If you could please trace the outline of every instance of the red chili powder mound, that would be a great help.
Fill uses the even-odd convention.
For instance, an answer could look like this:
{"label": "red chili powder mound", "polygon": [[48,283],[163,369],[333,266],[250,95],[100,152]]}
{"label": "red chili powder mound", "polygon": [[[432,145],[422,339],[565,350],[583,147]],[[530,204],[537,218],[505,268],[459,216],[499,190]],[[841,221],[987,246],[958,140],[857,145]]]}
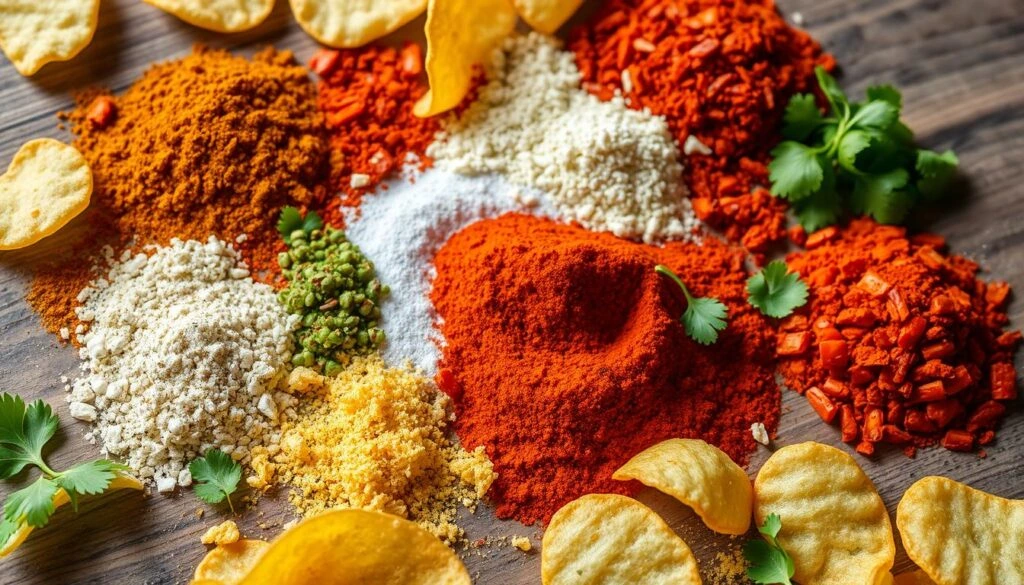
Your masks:
{"label": "red chili powder mound", "polygon": [[633,107],[664,116],[681,149],[691,134],[714,152],[709,155],[692,154],[686,158],[684,174],[697,215],[752,251],[761,253],[772,241],[784,238],[784,204],[761,187],[769,184],[767,168],[768,152],[780,140],[779,123],[790,96],[813,87],[815,64],[831,69],[835,63],[808,34],[788,26],[769,0],[610,0],[586,23],[572,30],[569,46],[575,53],[586,89],[606,100],[621,89]]}
{"label": "red chili powder mound", "polygon": [[1010,291],[1006,283],[986,283],[975,278],[979,266],[963,257],[942,255],[945,242],[940,236],[924,234],[908,238],[903,228],[879,225],[869,220],[856,220],[845,231],[831,226],[808,237],[806,252],[790,255],[787,265],[800,273],[811,287],[810,304],[783,323],[777,347],[786,384],[804,395],[826,423],[839,423],[843,441],[856,444],[858,452],[871,456],[880,442],[902,446],[911,457],[917,448],[938,443],[951,450],[968,451],[995,440],[994,430],[1017,393],[1013,355],[1021,341],[1021,332],[1001,330],[1008,322],[1006,306]]}
{"label": "red chili powder mound", "polygon": [[[491,491],[499,517],[513,517],[525,523],[544,522],[564,503],[588,492],[630,493],[639,486],[611,480],[612,472],[638,452],[669,437],[699,437],[719,446],[737,461],[744,464],[755,447],[750,424],[761,421],[773,433],[779,418],[779,393],[773,375],[774,331],[771,324],[746,302],[743,252],[710,238],[703,245],[672,243],[660,248],[633,243],[608,235],[525,215],[511,214],[473,224],[451,238],[435,257],[436,275],[431,297],[443,322],[444,345],[439,385],[454,398],[457,414],[455,429],[466,448],[484,445],[499,475]],[[678,319],[686,307],[679,288],[652,270],[661,262],[679,274],[694,294],[715,296],[729,307],[729,323],[714,346],[700,346],[687,337]]]}

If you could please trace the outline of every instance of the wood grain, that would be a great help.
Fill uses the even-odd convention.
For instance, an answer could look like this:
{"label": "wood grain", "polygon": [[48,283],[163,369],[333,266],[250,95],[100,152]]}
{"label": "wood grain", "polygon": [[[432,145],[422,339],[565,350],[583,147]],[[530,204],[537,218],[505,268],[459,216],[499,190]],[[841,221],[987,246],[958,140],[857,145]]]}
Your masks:
{"label": "wood grain", "polygon": [[[954,250],[979,261],[995,279],[1007,280],[1018,290],[1024,290],[1024,11],[1019,0],[867,0],[778,0],[784,13],[801,12],[807,28],[840,60],[844,85],[856,94],[871,83],[890,82],[903,89],[906,116],[924,144],[937,149],[956,149],[971,184],[962,198],[935,212],[929,227],[947,236]],[[36,532],[16,554],[0,562],[0,582],[11,584],[185,583],[204,551],[198,535],[225,515],[225,510],[209,509],[201,520],[194,513],[203,506],[188,492],[169,497],[123,492],[85,502],[76,516],[67,509],[59,511],[50,526]],[[196,29],[137,1],[103,0],[98,32],[92,44],[72,62],[47,65],[34,79],[23,78],[0,56],[0,160],[4,166],[24,140],[44,136],[67,138],[56,126],[55,112],[71,107],[71,92],[95,83],[121,91],[152,62],[183,56],[196,41],[247,52],[268,43],[292,49],[305,61],[316,47],[292,20],[286,1],[280,0],[269,20],[252,32],[224,36]],[[46,334],[23,300],[28,266],[67,245],[67,233],[25,251],[0,254],[0,389],[50,401],[63,421],[58,444],[51,458],[59,466],[96,456],[98,450],[81,439],[85,426],[69,418],[60,376],[76,376],[76,353]],[[943,474],[1006,497],[1024,499],[1024,414],[1018,403],[985,458],[928,449],[911,461],[892,451],[870,461],[859,458],[892,512],[902,492],[915,480],[929,474]],[[525,584],[539,582],[539,552],[525,554],[505,546],[489,546],[462,553],[478,584]],[[715,554],[741,542],[711,535],[691,512],[667,497],[648,490],[641,495],[690,543],[706,570],[713,567]],[[823,425],[800,397],[785,391],[779,445],[812,439],[841,446],[836,431]],[[292,516],[273,494],[239,519],[245,536],[271,539]],[[483,508],[465,522],[470,539],[529,534],[539,543],[540,529],[496,520]],[[1016,300],[1010,308],[1015,327],[1024,325],[1024,303]],[[752,474],[769,452],[763,448],[750,467]],[[0,484],[0,496],[20,487],[16,482]],[[901,549],[896,570],[911,567]],[[413,36],[420,20],[404,32]],[[1024,372],[1024,359],[1017,358],[1018,371]]]}

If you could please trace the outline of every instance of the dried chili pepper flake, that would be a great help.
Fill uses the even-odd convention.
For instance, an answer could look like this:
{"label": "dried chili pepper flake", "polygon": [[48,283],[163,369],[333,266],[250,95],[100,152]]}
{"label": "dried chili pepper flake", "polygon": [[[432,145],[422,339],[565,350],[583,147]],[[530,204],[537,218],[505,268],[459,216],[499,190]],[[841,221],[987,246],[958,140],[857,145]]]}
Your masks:
{"label": "dried chili pepper flake", "polygon": [[830,369],[840,369],[846,367],[849,357],[847,341],[842,340],[828,340],[819,342],[820,354],[821,360],[824,367]]}
{"label": "dried chili pepper flake", "polygon": [[970,432],[959,430],[948,430],[941,440],[941,445],[948,450],[956,451],[968,452],[974,449],[974,437]]}
{"label": "dried chili pepper flake", "polygon": [[310,59],[308,66],[310,70],[319,76],[324,77],[331,73],[339,64],[341,57],[340,51],[322,48],[317,51]]}
{"label": "dried chili pepper flake", "polygon": [[780,333],[777,337],[777,343],[776,350],[778,355],[800,355],[807,351],[811,342],[811,334],[805,331],[796,333]]}
{"label": "dried chili pepper flake", "polygon": [[1006,413],[1006,406],[994,400],[990,400],[982,404],[969,416],[966,427],[969,432],[976,433],[984,429],[990,429],[995,426],[998,422]]}
{"label": "dried chili pepper flake", "polygon": [[955,353],[955,347],[950,341],[941,341],[941,342],[926,346],[921,351],[923,358],[927,360],[939,359],[951,356]]}
{"label": "dried chili pepper flake", "polygon": [[812,387],[807,390],[805,395],[811,406],[826,423],[831,423],[835,418],[839,410],[839,406],[830,399],[817,387]]}
{"label": "dried chili pepper flake", "polygon": [[903,297],[898,288],[893,288],[887,293],[888,301],[885,306],[892,320],[898,323],[904,322],[910,316],[910,312]]}
{"label": "dried chili pepper flake", "polygon": [[838,228],[834,226],[830,226],[819,230],[807,236],[806,249],[811,250],[833,240],[838,236],[839,232]]}
{"label": "dried chili pepper flake", "polygon": [[841,438],[843,442],[850,443],[858,439],[860,431],[853,406],[849,404],[842,404],[840,412],[840,418]]}
{"label": "dried chili pepper flake", "polygon": [[867,271],[858,283],[857,286],[869,294],[878,297],[885,295],[889,290],[890,284],[875,273],[871,271]]}
{"label": "dried chili pepper flake", "polygon": [[960,403],[953,400],[941,400],[943,401],[933,402],[926,405],[926,414],[927,418],[940,428],[944,428],[964,412],[964,408]]}
{"label": "dried chili pepper flake", "polygon": [[897,339],[897,343],[902,350],[909,351],[914,349],[924,334],[927,327],[927,321],[923,318],[919,316],[915,316],[908,324],[901,329]]}
{"label": "dried chili pepper flake", "polygon": [[913,410],[906,413],[904,420],[904,426],[908,431],[927,434],[936,432],[938,428],[935,423],[928,419],[923,412],[917,410]]}
{"label": "dried chili pepper flake", "polygon": [[874,443],[866,441],[861,441],[855,448],[856,451],[862,455],[869,457],[874,455],[876,449]]}
{"label": "dried chili pepper flake", "polygon": [[938,269],[945,265],[945,258],[933,248],[929,246],[922,246],[917,253],[922,262],[931,268]]}
{"label": "dried chili pepper flake", "polygon": [[116,116],[117,111],[116,104],[112,97],[108,95],[100,95],[93,100],[86,114],[86,118],[95,128],[100,129],[105,128],[111,124]]}
{"label": "dried chili pepper flake", "polygon": [[876,321],[876,317],[870,309],[864,308],[848,308],[841,310],[836,319],[836,324],[843,326],[854,326],[864,328],[871,327]]}
{"label": "dried chili pepper flake", "polygon": [[913,438],[909,433],[891,424],[882,425],[882,433],[884,441],[894,444],[904,444],[912,442]]}
{"label": "dried chili pepper flake", "polygon": [[829,377],[820,387],[821,391],[833,398],[847,398],[850,394],[849,388],[842,382],[834,378]]}
{"label": "dried chili pepper flake", "polygon": [[865,441],[875,443],[883,440],[883,425],[885,421],[885,416],[881,408],[875,407],[869,407],[865,412],[865,418],[862,430],[862,435]]}
{"label": "dried chili pepper flake", "polygon": [[1009,297],[1010,291],[1010,285],[1004,282],[988,283],[985,289],[985,299],[988,304],[995,308],[999,308],[1003,307]]}
{"label": "dried chili pepper flake", "polygon": [[1016,378],[1016,372],[1012,363],[993,363],[990,370],[991,395],[994,399],[1003,400],[1011,400],[1016,399],[1017,395]]}

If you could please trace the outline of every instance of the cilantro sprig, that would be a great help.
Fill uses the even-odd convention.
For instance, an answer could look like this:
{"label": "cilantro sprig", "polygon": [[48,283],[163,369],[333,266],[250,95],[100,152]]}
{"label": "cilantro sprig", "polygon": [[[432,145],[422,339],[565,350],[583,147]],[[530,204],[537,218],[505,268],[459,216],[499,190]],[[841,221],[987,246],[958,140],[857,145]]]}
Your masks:
{"label": "cilantro sprig", "polygon": [[806,304],[808,296],[808,286],[800,279],[798,274],[789,272],[786,263],[780,260],[771,262],[759,272],[751,276],[747,282],[748,302],[767,316],[775,318],[781,318],[789,315],[796,309]]}
{"label": "cilantro sprig", "polygon": [[710,297],[693,297],[681,279],[668,267],[660,264],[654,267],[656,272],[671,279],[680,287],[686,299],[687,307],[680,319],[688,336],[695,341],[703,345],[710,345],[717,341],[718,333],[726,327],[727,307],[717,299]]}
{"label": "cilantro sprig", "polygon": [[809,232],[837,222],[845,211],[871,216],[881,223],[893,224],[902,222],[911,208],[922,200],[935,199],[942,195],[956,174],[958,159],[951,150],[940,153],[915,147],[913,132],[900,121],[901,95],[894,87],[886,85],[868,87],[865,101],[851,103],[832,77],[819,66],[815,71],[818,83],[830,106],[827,115],[822,115],[812,94],[799,94],[792,97],[784,114],[783,141],[771,151],[773,159],[769,165],[772,194],[790,201],[800,223]]}
{"label": "cilantro sprig", "polygon": [[290,243],[292,234],[297,231],[304,231],[307,235],[314,230],[322,228],[324,224],[321,218],[316,212],[312,211],[308,212],[304,217],[297,208],[290,206],[285,206],[282,210],[277,225],[277,230],[286,243]]}
{"label": "cilantro sprig", "polygon": [[0,521],[0,547],[24,524],[38,528],[47,524],[55,509],[53,499],[61,488],[66,492],[73,507],[77,512],[79,496],[103,493],[118,474],[128,470],[126,466],[102,459],[81,463],[65,471],[56,471],[48,465],[43,455],[43,449],[54,436],[60,422],[48,404],[39,399],[27,405],[21,397],[4,392],[0,396],[0,480],[9,479],[31,466],[37,468],[42,472],[40,477],[30,485],[9,495],[3,505],[3,517]]}
{"label": "cilantro sprig", "polygon": [[212,504],[220,503],[226,499],[233,515],[235,511],[230,496],[236,490],[242,474],[241,466],[228,455],[219,449],[209,449],[203,457],[196,458],[189,465],[189,470],[195,483],[194,488],[197,497],[206,502]]}
{"label": "cilantro sprig", "polygon": [[747,576],[755,583],[765,585],[781,584],[786,585],[792,585],[791,579],[795,572],[793,560],[778,542],[777,538],[782,526],[781,518],[776,514],[769,514],[758,530],[765,540],[757,539],[748,541],[743,548],[744,557],[750,565],[747,569]]}

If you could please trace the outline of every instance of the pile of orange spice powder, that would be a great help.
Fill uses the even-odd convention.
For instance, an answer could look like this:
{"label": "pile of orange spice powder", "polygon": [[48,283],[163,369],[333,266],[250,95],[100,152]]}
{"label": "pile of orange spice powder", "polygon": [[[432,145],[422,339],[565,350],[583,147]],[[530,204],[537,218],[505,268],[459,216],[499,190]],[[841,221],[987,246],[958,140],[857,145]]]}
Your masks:
{"label": "pile of orange spice powder", "polygon": [[756,253],[764,252],[770,243],[785,237],[785,206],[764,188],[769,184],[767,167],[770,149],[780,141],[780,121],[790,96],[814,87],[814,66],[834,67],[834,62],[808,34],[790,27],[777,12],[773,0],[610,0],[586,23],[572,30],[568,47],[575,52],[585,88],[606,100],[619,90],[632,106],[664,117],[685,156],[684,175],[697,217],[724,231],[725,235]]}

